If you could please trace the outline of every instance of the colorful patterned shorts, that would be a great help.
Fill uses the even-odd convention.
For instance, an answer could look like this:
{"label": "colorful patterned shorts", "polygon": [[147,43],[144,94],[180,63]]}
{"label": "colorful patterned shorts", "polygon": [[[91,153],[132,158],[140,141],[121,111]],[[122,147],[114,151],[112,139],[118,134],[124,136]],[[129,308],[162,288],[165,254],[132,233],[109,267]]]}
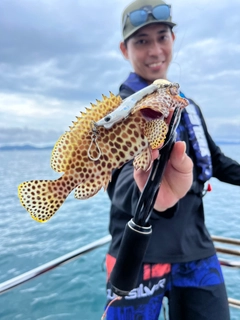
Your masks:
{"label": "colorful patterned shorts", "polygon": [[[107,311],[107,320],[158,320],[162,305],[162,301],[164,296],[168,297],[169,320],[230,320],[227,296],[222,273],[220,265],[216,255],[205,259],[185,263],[163,264],[144,264],[138,279],[138,284],[128,295],[119,300],[114,301]],[[107,278],[108,280],[116,260],[113,256],[107,255],[106,261],[107,271]],[[116,297],[112,291],[109,281],[107,281],[107,304]]]}

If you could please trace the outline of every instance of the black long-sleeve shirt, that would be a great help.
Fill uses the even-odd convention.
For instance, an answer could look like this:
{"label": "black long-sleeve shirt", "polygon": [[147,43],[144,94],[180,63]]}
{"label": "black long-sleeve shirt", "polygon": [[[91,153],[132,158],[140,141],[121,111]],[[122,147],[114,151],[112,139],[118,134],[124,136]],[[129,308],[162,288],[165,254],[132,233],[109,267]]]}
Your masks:
{"label": "black long-sleeve shirt", "polygon": [[[187,194],[173,207],[161,213],[154,210],[149,221],[153,230],[148,248],[144,258],[144,262],[159,263],[171,263],[192,261],[208,257],[215,253],[215,249],[209,233],[205,225],[204,218],[204,211],[202,199],[203,183],[196,178],[199,176],[198,167],[194,164],[193,173],[193,183],[191,188]],[[140,193],[133,177],[133,169],[132,160],[121,168],[114,171],[111,181],[108,188],[108,193],[111,200],[110,221],[109,229],[112,239],[108,253],[116,258],[121,241],[124,229],[126,224],[131,218],[137,203]],[[240,185],[240,165],[235,161],[225,156],[214,142],[209,134],[203,117],[199,108],[200,117],[212,159],[213,176],[224,182],[236,185]],[[181,140],[186,141],[186,152],[195,164],[195,155],[188,136],[187,129],[181,132]],[[121,98],[125,98],[134,92],[125,88],[120,92]]]}

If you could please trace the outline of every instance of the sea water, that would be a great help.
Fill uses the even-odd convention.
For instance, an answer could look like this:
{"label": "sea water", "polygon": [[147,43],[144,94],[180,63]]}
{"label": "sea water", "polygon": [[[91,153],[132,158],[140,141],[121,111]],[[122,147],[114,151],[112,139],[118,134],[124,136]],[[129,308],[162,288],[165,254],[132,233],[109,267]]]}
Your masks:
{"label": "sea water", "polygon": [[[54,179],[60,176],[50,168],[50,162],[51,150],[10,150],[8,151],[0,151],[0,283],[28,271],[98,239],[108,234],[109,208],[109,201],[105,192],[101,191],[93,198],[83,201],[75,200],[72,193],[57,213],[49,222],[42,224],[32,220],[30,216],[20,204],[17,194],[17,185],[25,180],[38,179]],[[96,320],[101,318],[105,302],[105,276],[104,259],[108,244],[104,246],[74,260],[0,295],[0,320],[7,320]],[[206,194],[204,199],[206,215],[206,223],[211,234],[225,237],[240,238],[240,188],[211,179],[213,191]],[[240,269],[227,268],[223,268],[229,297],[240,300]],[[240,145],[226,144],[220,146],[225,154],[240,162]],[[240,320],[240,309],[231,309],[231,320]],[[230,256],[221,256],[227,259],[238,260]],[[164,319],[161,314],[160,319]]]}

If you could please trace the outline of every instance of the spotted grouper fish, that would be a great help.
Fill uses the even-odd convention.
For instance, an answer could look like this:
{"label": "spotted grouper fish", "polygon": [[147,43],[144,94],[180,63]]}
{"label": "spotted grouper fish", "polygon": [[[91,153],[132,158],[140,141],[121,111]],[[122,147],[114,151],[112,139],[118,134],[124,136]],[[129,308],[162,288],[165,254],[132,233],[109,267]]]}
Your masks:
{"label": "spotted grouper fish", "polygon": [[40,222],[45,222],[51,218],[60,207],[74,188],[76,199],[86,199],[95,195],[102,187],[106,189],[111,178],[112,170],[120,167],[130,160],[134,159],[133,164],[136,169],[148,170],[152,164],[151,150],[161,148],[164,143],[172,113],[176,107],[184,108],[188,105],[188,101],[179,95],[179,85],[165,80],[156,80],[153,84],[136,93],[124,100],[110,93],[110,97],[103,96],[102,101],[98,101],[80,115],[67,132],[62,135],[56,143],[52,151],[51,164],[52,169],[63,174],[58,180],[34,180],[21,183],[18,188],[18,195],[24,208],[31,214],[32,218]]}

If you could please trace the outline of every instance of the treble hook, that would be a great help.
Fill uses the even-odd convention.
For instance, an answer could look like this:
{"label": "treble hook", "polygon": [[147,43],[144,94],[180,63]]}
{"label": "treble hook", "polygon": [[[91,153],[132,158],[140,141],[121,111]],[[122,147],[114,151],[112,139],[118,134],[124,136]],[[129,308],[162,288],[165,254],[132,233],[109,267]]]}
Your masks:
{"label": "treble hook", "polygon": [[[96,127],[96,125],[94,121],[92,121],[91,124],[92,133],[93,133],[91,137],[91,142],[87,153],[90,160],[95,161],[99,160],[99,159],[101,156],[102,155],[101,150],[97,142],[98,135],[98,131]],[[90,152],[92,147],[95,142],[95,144],[98,152],[98,156],[96,158],[92,157],[91,153]]]}

